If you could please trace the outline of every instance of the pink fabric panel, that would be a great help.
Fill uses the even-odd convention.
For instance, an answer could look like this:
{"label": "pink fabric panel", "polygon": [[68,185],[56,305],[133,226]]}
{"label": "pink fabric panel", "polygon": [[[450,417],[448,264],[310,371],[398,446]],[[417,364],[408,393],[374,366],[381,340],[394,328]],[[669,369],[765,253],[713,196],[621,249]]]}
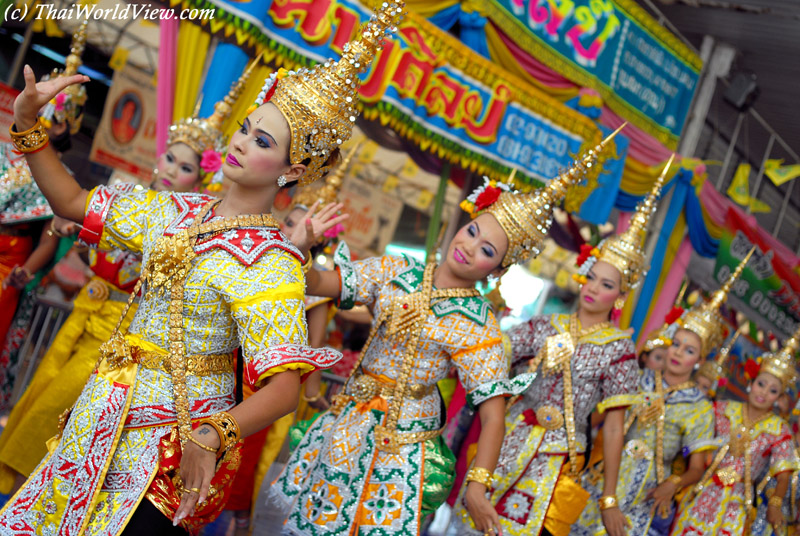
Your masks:
{"label": "pink fabric panel", "polygon": [[578,86],[560,74],[541,62],[521,48],[496,25],[489,22],[497,32],[503,43],[510,51],[526,72],[546,86],[557,88],[574,88]]}

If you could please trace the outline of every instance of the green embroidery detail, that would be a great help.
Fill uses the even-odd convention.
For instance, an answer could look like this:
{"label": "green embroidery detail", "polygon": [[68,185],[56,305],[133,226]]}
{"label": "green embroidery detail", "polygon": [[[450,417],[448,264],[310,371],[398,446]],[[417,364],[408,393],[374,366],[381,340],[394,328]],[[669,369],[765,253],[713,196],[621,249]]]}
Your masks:
{"label": "green embroidery detail", "polygon": [[339,308],[345,310],[352,309],[355,305],[357,293],[357,287],[358,277],[352,262],[349,248],[343,240],[337,248],[334,254],[334,263],[339,269],[341,281],[341,291],[339,301]]}
{"label": "green embroidery detail", "polygon": [[[460,313],[464,316],[482,326],[487,323],[491,306],[490,302],[480,295],[475,297],[457,297],[445,299],[437,302],[430,308],[435,316],[440,318],[453,313]],[[391,281],[409,294],[416,291],[423,279],[425,265],[412,257],[404,255],[409,266]]]}

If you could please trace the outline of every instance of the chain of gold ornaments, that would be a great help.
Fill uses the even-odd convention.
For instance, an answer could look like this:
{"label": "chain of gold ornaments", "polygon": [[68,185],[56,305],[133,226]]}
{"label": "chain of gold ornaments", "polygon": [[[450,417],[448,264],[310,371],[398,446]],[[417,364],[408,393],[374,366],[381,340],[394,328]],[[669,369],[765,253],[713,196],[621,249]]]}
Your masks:
{"label": "chain of gold ornaments", "polygon": [[[465,298],[479,296],[477,289],[471,288],[454,288],[433,290],[433,276],[436,265],[432,263],[426,266],[421,287],[415,292],[401,296],[396,296],[373,324],[370,334],[348,378],[348,384],[359,368],[382,323],[387,322],[387,336],[406,341],[402,365],[393,389],[390,403],[383,424],[376,427],[374,434],[377,448],[386,452],[398,454],[402,445],[422,442],[437,437],[442,430],[410,433],[399,435],[396,428],[411,374],[418,351],[419,339],[431,306],[438,300],[457,297]],[[352,397],[343,394],[335,396],[332,411],[338,414]]]}
{"label": "chain of gold ornaments", "polygon": [[278,227],[277,221],[270,214],[258,215],[242,215],[227,219],[220,219],[203,223],[206,216],[220,200],[216,199],[204,205],[189,229],[180,231],[172,236],[162,236],[157,240],[154,250],[143,269],[141,277],[132,292],[109,340],[100,347],[100,360],[105,359],[112,368],[138,362],[132,352],[121,331],[121,325],[143,283],[147,282],[147,293],[158,294],[170,285],[170,299],[168,328],[169,344],[167,360],[172,379],[180,441],[183,447],[188,441],[192,431],[189,399],[186,384],[187,360],[191,361],[191,356],[187,358],[183,332],[183,306],[185,281],[196,254],[194,248],[199,236],[213,236],[235,228],[255,226]]}

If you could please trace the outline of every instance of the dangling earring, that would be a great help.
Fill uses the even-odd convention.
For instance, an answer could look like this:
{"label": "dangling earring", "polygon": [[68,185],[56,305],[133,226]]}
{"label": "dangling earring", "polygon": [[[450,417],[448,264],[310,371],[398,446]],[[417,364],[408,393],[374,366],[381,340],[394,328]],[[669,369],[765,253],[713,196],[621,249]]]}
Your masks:
{"label": "dangling earring", "polygon": [[490,273],[487,277],[487,284],[494,287],[497,283],[499,279],[496,275]]}
{"label": "dangling earring", "polygon": [[154,167],[152,174],[152,180],[154,181],[157,179],[158,175],[158,167]]}
{"label": "dangling earring", "polygon": [[625,305],[625,301],[626,301],[624,297],[620,296],[615,300],[614,304],[614,308],[618,310],[622,310],[623,309]]}
{"label": "dangling earring", "polygon": [[277,180],[277,185],[282,188],[282,187],[286,186],[287,182],[287,180],[284,175],[281,175]]}
{"label": "dangling earring", "polygon": [[749,383],[746,388],[746,392],[749,394],[751,391],[751,386]]}

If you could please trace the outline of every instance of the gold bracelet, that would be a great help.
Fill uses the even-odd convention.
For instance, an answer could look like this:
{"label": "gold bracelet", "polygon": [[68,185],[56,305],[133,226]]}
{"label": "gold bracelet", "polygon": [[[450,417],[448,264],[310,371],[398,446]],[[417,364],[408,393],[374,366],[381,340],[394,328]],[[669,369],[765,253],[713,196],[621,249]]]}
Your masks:
{"label": "gold bracelet", "polygon": [[313,403],[321,399],[323,395],[321,391],[318,394],[312,397],[307,397],[304,391],[301,396],[304,401],[308,403]]}
{"label": "gold bracelet", "polygon": [[673,483],[676,487],[676,491],[681,488],[682,477],[678,475],[674,474],[672,474],[666,479],[666,483],[667,482]]}
{"label": "gold bracelet", "polygon": [[238,441],[240,437],[240,431],[239,426],[234,417],[229,412],[218,412],[205,419],[201,420],[200,424],[207,424],[213,427],[218,433],[220,440],[220,453],[225,452],[235,445]]}
{"label": "gold bracelet", "polygon": [[209,446],[202,443],[196,439],[191,435],[189,435],[189,440],[204,450],[208,452],[210,452],[216,455],[219,451],[219,450]]}
{"label": "gold bracelet", "polygon": [[313,265],[313,257],[310,251],[309,250],[308,256],[309,254],[309,257],[307,261],[303,263],[302,267],[303,273],[308,273],[312,267]]}
{"label": "gold bracelet", "polygon": [[492,473],[488,470],[484,468],[476,467],[472,467],[469,471],[466,476],[466,482],[476,482],[485,486],[487,490],[492,489],[493,477]]}
{"label": "gold bracelet", "polygon": [[783,505],[783,497],[778,496],[776,495],[771,496],[768,501],[768,506],[777,507],[778,509],[782,509]]}
{"label": "gold bracelet", "polygon": [[22,132],[17,132],[15,123],[8,129],[15,149],[21,153],[32,153],[40,150],[48,144],[49,140],[49,136],[41,120],[37,117],[36,123],[30,128]]}
{"label": "gold bracelet", "polygon": [[598,504],[600,511],[608,510],[609,509],[618,507],[618,503],[617,499],[615,495],[607,495],[602,497],[598,500]]}

